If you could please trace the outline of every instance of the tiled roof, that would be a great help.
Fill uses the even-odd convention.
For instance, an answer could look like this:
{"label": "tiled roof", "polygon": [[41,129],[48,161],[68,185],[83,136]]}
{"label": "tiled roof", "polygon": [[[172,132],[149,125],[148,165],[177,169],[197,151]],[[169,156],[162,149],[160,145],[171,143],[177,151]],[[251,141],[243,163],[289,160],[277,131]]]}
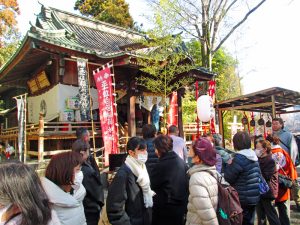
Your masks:
{"label": "tiled roof", "polygon": [[57,45],[67,48],[88,53],[95,54],[100,57],[110,57],[125,54],[127,53],[119,48],[122,46],[129,45],[136,43],[138,39],[144,38],[141,34],[131,30],[122,28],[117,26],[83,17],[57,9],[42,6],[41,12],[37,16],[36,24],[31,27],[29,34],[29,36]]}

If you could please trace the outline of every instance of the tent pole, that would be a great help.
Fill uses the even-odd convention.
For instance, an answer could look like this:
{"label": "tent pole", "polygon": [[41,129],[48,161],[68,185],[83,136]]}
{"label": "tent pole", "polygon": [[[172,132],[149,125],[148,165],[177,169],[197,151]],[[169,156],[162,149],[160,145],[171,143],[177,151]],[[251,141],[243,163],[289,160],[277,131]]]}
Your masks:
{"label": "tent pole", "polygon": [[272,118],[275,118],[276,116],[276,111],[275,100],[275,96],[273,95],[271,96],[272,104]]}

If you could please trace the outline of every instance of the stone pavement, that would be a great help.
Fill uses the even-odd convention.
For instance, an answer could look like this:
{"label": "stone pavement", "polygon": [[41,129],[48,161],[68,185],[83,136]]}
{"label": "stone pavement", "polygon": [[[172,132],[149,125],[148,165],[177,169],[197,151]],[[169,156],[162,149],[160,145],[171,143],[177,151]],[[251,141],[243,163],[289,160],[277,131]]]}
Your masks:
{"label": "stone pavement", "polygon": [[290,222],[291,220],[291,225],[300,225],[300,212],[293,209],[295,209],[295,204],[292,200],[291,202],[291,218]]}

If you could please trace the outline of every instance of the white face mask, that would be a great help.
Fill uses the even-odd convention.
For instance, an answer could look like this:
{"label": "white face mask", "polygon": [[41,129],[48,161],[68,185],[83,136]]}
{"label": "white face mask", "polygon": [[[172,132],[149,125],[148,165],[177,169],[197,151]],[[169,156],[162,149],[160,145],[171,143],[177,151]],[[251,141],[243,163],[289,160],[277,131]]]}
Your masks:
{"label": "white face mask", "polygon": [[11,207],[12,204],[10,203],[9,205],[1,209],[0,210],[0,225],[4,225],[7,221],[3,221],[2,219],[4,213],[5,214],[7,210]]}
{"label": "white face mask", "polygon": [[144,154],[137,154],[137,160],[143,163],[147,163],[146,162],[148,158],[148,153]]}
{"label": "white face mask", "polygon": [[257,157],[261,157],[263,153],[263,150],[259,149],[255,149],[255,154],[256,152]]}
{"label": "white face mask", "polygon": [[76,173],[75,172],[74,185],[72,185],[72,187],[74,190],[78,190],[79,189],[81,184],[82,184],[83,179],[83,175],[82,171],[80,171]]}

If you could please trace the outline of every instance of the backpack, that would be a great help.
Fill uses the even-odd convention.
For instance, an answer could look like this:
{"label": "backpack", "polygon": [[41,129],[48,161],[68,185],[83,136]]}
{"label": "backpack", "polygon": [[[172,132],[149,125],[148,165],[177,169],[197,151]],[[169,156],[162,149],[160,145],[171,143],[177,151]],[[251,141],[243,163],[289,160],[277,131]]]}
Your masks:
{"label": "backpack", "polygon": [[[217,215],[218,221],[220,225],[242,225],[243,217],[241,205],[239,199],[238,193],[233,187],[228,184],[225,184],[221,183],[222,176],[219,178],[214,178],[217,180],[218,188],[218,198]],[[213,175],[209,172],[213,177],[215,177]]]}

